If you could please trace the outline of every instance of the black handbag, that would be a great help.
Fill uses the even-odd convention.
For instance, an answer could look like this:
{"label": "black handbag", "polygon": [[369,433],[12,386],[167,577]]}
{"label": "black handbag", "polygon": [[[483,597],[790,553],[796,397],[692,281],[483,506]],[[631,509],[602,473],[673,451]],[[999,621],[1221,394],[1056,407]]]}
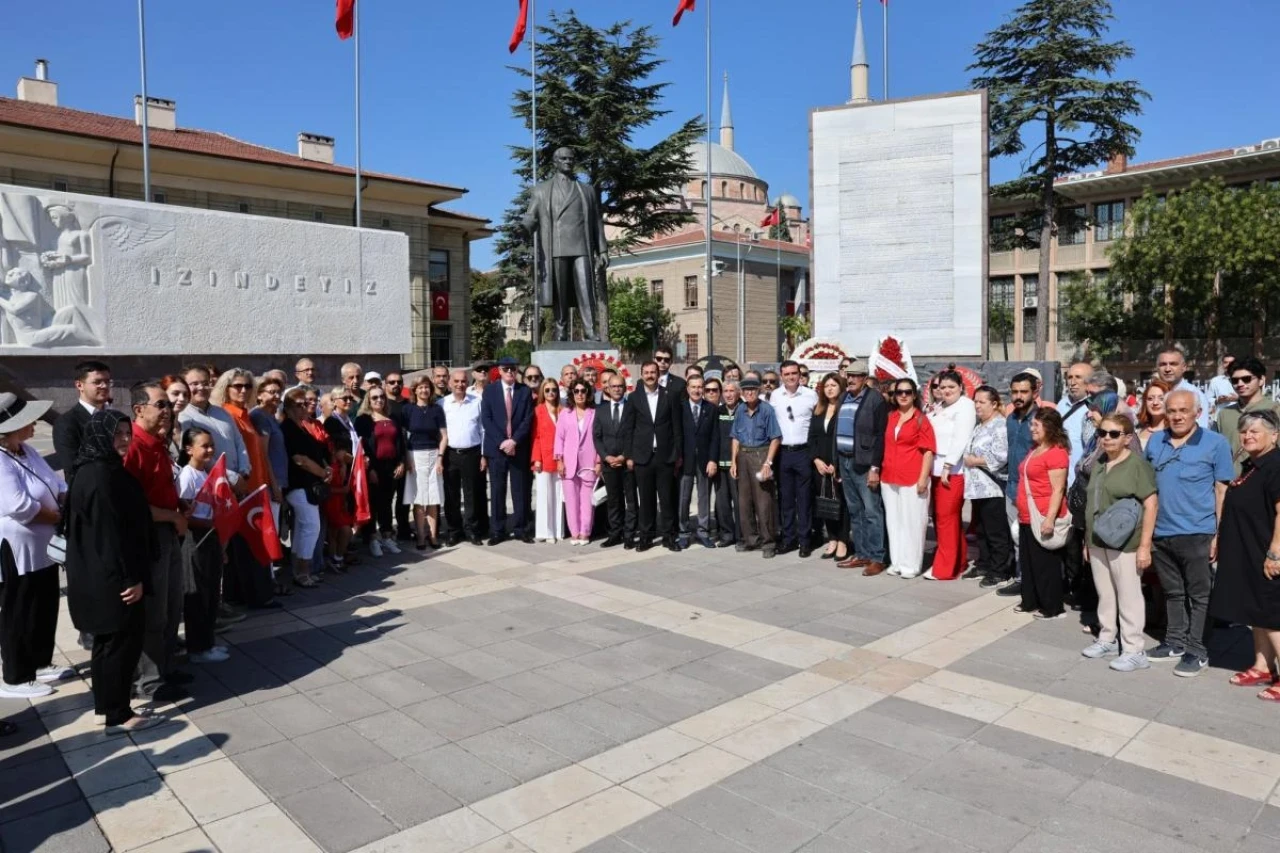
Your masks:
{"label": "black handbag", "polygon": [[328,483],[321,481],[317,481],[305,487],[305,493],[309,504],[318,506],[323,504],[331,495],[331,488]]}
{"label": "black handbag", "polygon": [[819,492],[815,499],[815,514],[818,519],[830,521],[839,521],[843,510],[843,502],[841,498],[836,496],[834,475],[823,475],[820,480]]}

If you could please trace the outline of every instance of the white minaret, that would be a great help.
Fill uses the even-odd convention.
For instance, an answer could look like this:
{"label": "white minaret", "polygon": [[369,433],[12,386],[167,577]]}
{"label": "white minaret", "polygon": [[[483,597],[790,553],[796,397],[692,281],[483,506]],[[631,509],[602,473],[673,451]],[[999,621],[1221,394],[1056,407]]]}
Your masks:
{"label": "white minaret", "polygon": [[734,151],[734,129],[730,106],[729,83],[727,71],[724,75],[724,86],[720,124],[720,143],[722,147],[730,151]]}
{"label": "white minaret", "polygon": [[869,64],[867,59],[862,16],[862,1],[858,0],[853,52],[850,69],[851,79],[851,98],[849,103],[864,103],[869,102]]}

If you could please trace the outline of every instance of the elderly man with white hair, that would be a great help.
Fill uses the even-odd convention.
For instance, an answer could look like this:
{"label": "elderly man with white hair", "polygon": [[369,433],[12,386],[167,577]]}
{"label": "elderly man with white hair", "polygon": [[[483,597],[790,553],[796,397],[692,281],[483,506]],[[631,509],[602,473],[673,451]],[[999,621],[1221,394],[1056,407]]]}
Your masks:
{"label": "elderly man with white hair", "polygon": [[1167,599],[1167,629],[1164,642],[1147,655],[1152,662],[1176,662],[1174,674],[1186,677],[1198,675],[1207,665],[1207,615],[1212,584],[1211,563],[1216,559],[1218,526],[1228,483],[1235,477],[1229,444],[1224,437],[1197,424],[1202,411],[1198,394],[1184,390],[1173,390],[1164,397],[1167,429],[1151,437],[1145,455],[1154,467],[1159,503],[1151,557]]}

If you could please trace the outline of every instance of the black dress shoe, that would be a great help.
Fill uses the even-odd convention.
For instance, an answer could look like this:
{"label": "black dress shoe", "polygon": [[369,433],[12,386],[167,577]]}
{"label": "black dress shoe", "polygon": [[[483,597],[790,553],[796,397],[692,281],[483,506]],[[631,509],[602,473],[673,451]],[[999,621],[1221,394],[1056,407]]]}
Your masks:
{"label": "black dress shoe", "polygon": [[504,541],[503,537],[493,536],[488,539],[487,544],[490,546],[496,546],[500,544]]}
{"label": "black dress shoe", "polygon": [[997,590],[997,595],[1011,597],[1016,596],[1020,596],[1022,591],[1022,583],[1016,580]]}
{"label": "black dress shoe", "polygon": [[717,547],[722,548],[732,547],[735,543],[731,540],[721,540],[717,542]]}
{"label": "black dress shoe", "polygon": [[653,547],[652,541],[648,541],[644,542],[637,542],[634,549],[638,552],[645,552]]}
{"label": "black dress shoe", "polygon": [[668,537],[664,539],[663,544],[669,551],[678,552],[682,550],[682,545],[675,538]]}
{"label": "black dress shoe", "polygon": [[451,535],[445,540],[448,547],[453,547],[461,543],[463,537],[459,535]]}
{"label": "black dress shoe", "polygon": [[776,548],[775,553],[779,555],[784,555],[796,550],[796,546],[793,544],[783,544]]}
{"label": "black dress shoe", "polygon": [[625,539],[623,545],[625,550],[631,550],[635,548],[636,544],[634,540],[630,539]]}
{"label": "black dress shoe", "polygon": [[534,537],[529,535],[525,535],[520,537],[520,541],[526,544],[535,544],[536,541]]}
{"label": "black dress shoe", "polygon": [[477,535],[470,538],[469,542],[475,546],[479,546],[483,544],[483,541],[481,537]]}
{"label": "black dress shoe", "polygon": [[808,558],[812,553],[812,548],[807,544],[799,548],[798,555],[801,559]]}
{"label": "black dress shoe", "polygon": [[600,543],[600,547],[605,548],[615,547],[623,542],[621,537],[610,536]]}

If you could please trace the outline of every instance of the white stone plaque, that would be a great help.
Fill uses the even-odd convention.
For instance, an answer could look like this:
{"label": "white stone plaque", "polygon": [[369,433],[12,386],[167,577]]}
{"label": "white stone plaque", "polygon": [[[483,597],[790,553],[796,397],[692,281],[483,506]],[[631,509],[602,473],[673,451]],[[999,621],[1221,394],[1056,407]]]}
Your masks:
{"label": "white stone plaque", "polygon": [[813,111],[811,118],[813,202],[815,335],[838,339],[848,351],[866,357],[886,331],[900,332],[918,355],[975,356],[983,352],[986,180],[985,94],[971,92],[939,97]]}
{"label": "white stone plaque", "polygon": [[398,233],[63,193],[41,193],[28,188],[0,186],[0,353],[28,355],[265,354],[396,354],[412,351],[408,238]]}

